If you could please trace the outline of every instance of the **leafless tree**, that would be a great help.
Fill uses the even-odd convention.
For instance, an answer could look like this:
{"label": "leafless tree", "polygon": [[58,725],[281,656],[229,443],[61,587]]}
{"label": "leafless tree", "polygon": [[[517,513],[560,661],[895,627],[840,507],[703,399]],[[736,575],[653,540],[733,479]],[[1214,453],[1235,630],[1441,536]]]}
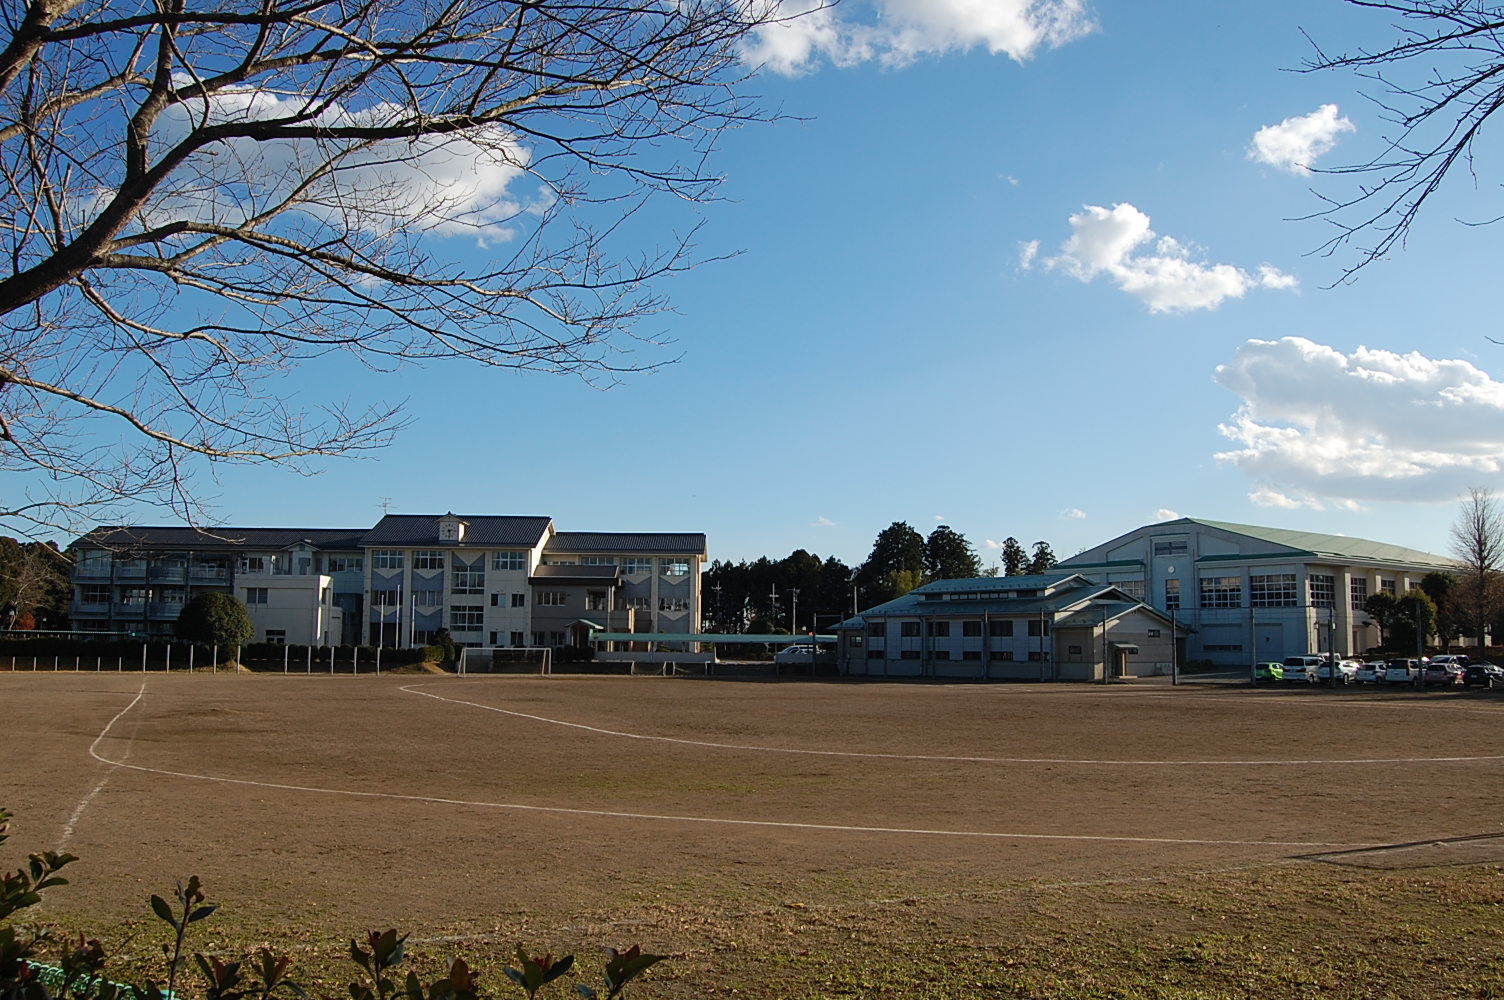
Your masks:
{"label": "leafless tree", "polygon": [[[717,184],[706,157],[725,130],[764,117],[747,101],[737,52],[748,35],[778,15],[771,0],[29,0],[0,6],[0,177],[6,209],[0,216],[0,467],[11,482],[0,504],[0,523],[31,526],[66,523],[70,511],[124,498],[156,502],[194,520],[199,510],[193,471],[213,462],[276,462],[306,469],[310,460],[379,447],[404,423],[398,406],[355,403],[309,412],[282,399],[286,374],[313,359],[341,353],[376,371],[443,359],[606,381],[665,362],[658,349],[639,356],[637,323],[663,309],[659,279],[693,265],[692,228],[645,249],[638,210],[653,196],[711,199]],[[489,260],[467,253],[483,240]]]}
{"label": "leafless tree", "polygon": [[1500,570],[1504,560],[1504,510],[1490,489],[1473,487],[1461,502],[1457,518],[1451,529],[1452,554],[1460,566],[1457,602],[1465,623],[1475,629],[1480,647],[1484,644],[1484,633],[1504,603],[1504,588],[1501,584]]}
{"label": "leafless tree", "polygon": [[1368,160],[1317,172],[1359,177],[1356,194],[1337,198],[1323,196],[1328,205],[1320,214],[1337,228],[1321,249],[1328,254],[1350,245],[1358,249],[1357,261],[1344,269],[1348,276],[1403,245],[1423,206],[1457,170],[1474,174],[1474,146],[1485,125],[1504,104],[1504,5],[1476,0],[1345,0],[1349,4],[1395,18],[1396,37],[1392,44],[1333,55],[1316,44],[1316,55],[1305,64],[1308,70],[1351,70],[1373,83],[1368,95],[1395,130],[1379,154]]}

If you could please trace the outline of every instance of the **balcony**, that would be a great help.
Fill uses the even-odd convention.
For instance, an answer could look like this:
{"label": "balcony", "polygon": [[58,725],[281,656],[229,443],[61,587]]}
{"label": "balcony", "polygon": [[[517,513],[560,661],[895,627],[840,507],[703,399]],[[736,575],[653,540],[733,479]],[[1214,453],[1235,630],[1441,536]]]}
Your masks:
{"label": "balcony", "polygon": [[169,603],[155,602],[147,605],[149,618],[176,621],[184,606],[180,603]]}
{"label": "balcony", "polygon": [[147,565],[143,562],[123,562],[115,564],[113,577],[117,580],[145,580],[147,575]]}
{"label": "balcony", "polygon": [[81,561],[75,564],[72,575],[75,580],[93,580],[108,581],[111,577],[111,564],[107,561]]}
{"label": "balcony", "polygon": [[189,580],[193,582],[226,583],[229,579],[229,568],[224,566],[200,565],[189,568]]}
{"label": "balcony", "polygon": [[143,620],[146,616],[147,605],[143,603],[129,602],[115,602],[111,608],[112,617],[119,619],[134,620]]}
{"label": "balcony", "polygon": [[70,604],[70,616],[77,618],[85,616],[92,617],[104,617],[110,613],[111,607],[108,602],[89,602],[75,601]]}
{"label": "balcony", "polygon": [[148,575],[149,582],[168,584],[181,584],[187,581],[187,567],[178,563],[174,565],[154,565],[149,568]]}

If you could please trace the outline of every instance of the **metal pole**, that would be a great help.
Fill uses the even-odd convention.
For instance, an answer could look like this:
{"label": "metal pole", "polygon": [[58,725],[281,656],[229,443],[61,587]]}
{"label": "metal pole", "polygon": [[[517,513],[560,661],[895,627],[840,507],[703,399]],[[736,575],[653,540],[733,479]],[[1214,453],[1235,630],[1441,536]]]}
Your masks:
{"label": "metal pole", "polygon": [[1172,626],[1171,645],[1172,660],[1171,665],[1172,686],[1178,685],[1178,641],[1177,614],[1176,610],[1172,608],[1171,613]]}
{"label": "metal pole", "polygon": [[146,672],[147,654],[147,644],[143,642],[142,647],[142,671]]}
{"label": "metal pole", "polygon": [[290,650],[290,646],[284,643],[284,674],[288,673]]}

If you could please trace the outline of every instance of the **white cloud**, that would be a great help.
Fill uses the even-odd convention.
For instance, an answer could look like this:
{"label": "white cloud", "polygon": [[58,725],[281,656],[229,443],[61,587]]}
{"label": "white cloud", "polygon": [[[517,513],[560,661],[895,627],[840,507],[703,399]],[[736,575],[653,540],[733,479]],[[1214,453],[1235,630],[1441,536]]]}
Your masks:
{"label": "white cloud", "polygon": [[1070,508],[1059,511],[1059,516],[1068,519],[1083,519],[1087,518],[1087,514],[1082,510],[1078,508]]}
{"label": "white cloud", "polygon": [[1404,355],[1359,346],[1350,356],[1303,338],[1289,337],[1276,341],[1250,340],[1238,349],[1232,361],[1216,369],[1215,380],[1244,400],[1220,432],[1240,447],[1215,456],[1249,474],[1257,484],[1249,499],[1262,506],[1360,509],[1363,500],[1443,501],[1452,499],[1470,484],[1504,473],[1504,385],[1465,360],[1430,359],[1415,351]]}
{"label": "white cloud", "polygon": [[1018,252],[1019,266],[1022,270],[1030,270],[1040,250],[1040,240],[1034,240],[1020,243]]}
{"label": "white cloud", "polygon": [[1248,158],[1296,174],[1310,174],[1309,166],[1319,157],[1333,148],[1340,134],[1356,131],[1356,127],[1347,117],[1340,117],[1337,104],[1325,104],[1310,114],[1286,119],[1279,124],[1262,127],[1254,136],[1248,152]]}
{"label": "white cloud", "polygon": [[833,527],[838,525],[838,523],[824,516],[820,516],[812,524],[812,526],[819,527]]}
{"label": "white cloud", "polygon": [[743,61],[789,75],[807,72],[823,59],[842,67],[875,60],[886,66],[902,66],[926,56],[981,49],[1024,62],[1042,47],[1063,45],[1096,29],[1084,0],[847,0],[837,7],[822,5],[821,0],[780,0],[778,21],[759,29],[742,54]]}
{"label": "white cloud", "polygon": [[1181,519],[1183,515],[1172,509],[1164,508],[1155,510],[1151,518],[1151,523],[1159,523]]}
{"label": "white cloud", "polygon": [[983,541],[983,548],[989,550],[1000,550],[1003,546],[1003,542],[988,538]]}
{"label": "white cloud", "polygon": [[[338,143],[313,139],[257,141],[245,137],[218,143],[190,159],[142,214],[144,224],[181,216],[233,225],[291,195],[315,165],[329,160],[337,166],[297,196],[297,212],[325,221],[380,235],[413,229],[448,234],[465,232],[499,239],[511,236],[505,221],[538,207],[508,194],[509,187],[527,172],[531,154],[510,132],[492,125],[450,135],[364,144],[357,141]],[[201,116],[211,124],[296,118],[308,108],[304,99],[247,87],[225,90],[208,101],[175,105],[166,110],[155,143],[172,144]],[[330,105],[310,121],[325,126],[383,125],[405,119],[411,113],[399,105],[381,104],[358,111]]]}
{"label": "white cloud", "polygon": [[1061,247],[1059,255],[1045,259],[1045,267],[1061,270],[1085,283],[1105,274],[1124,291],[1141,299],[1153,313],[1215,308],[1227,298],[1237,298],[1256,287],[1291,289],[1299,281],[1269,265],[1261,266],[1255,274],[1229,264],[1206,264],[1193,259],[1192,250],[1172,237],[1156,237],[1148,215],[1129,203],[1118,203],[1110,209],[1089,205],[1070,218],[1073,234]]}

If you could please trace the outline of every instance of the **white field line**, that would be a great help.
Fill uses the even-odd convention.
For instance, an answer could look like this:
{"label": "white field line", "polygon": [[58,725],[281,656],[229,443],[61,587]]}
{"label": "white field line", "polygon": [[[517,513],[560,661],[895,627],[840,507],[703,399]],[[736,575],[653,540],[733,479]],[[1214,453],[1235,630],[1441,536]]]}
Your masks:
{"label": "white field line", "polygon": [[[112,765],[104,774],[96,785],[78,803],[64,827],[57,848],[62,850],[71,838],[82,815],[87,807],[103,788],[119,765]],[[134,699],[108,722],[90,746],[90,755],[99,759],[93,751],[107,735],[112,727],[141,700],[145,691],[145,683],[143,682]],[[124,754],[128,756],[130,747],[128,743]]]}
{"label": "white field line", "polygon": [[1370,842],[1359,843],[1145,837],[1069,834],[1017,833],[811,823],[601,810],[358,790],[242,779],[144,766],[106,757],[99,752],[99,744],[105,740],[113,723],[141,701],[145,684],[134,700],[111,721],[88,748],[89,755],[103,763],[143,773],[229,785],[354,798],[373,799],[574,816],[584,816],[658,822],[851,833],[893,834],[1001,840],[1127,843],[1191,846],[1235,846],[1297,848],[1320,847],[1354,849],[1377,846]]}
{"label": "white field line", "polygon": [[828,757],[917,761],[1055,765],[1066,764],[1112,767],[1129,766],[1245,766],[1343,764],[1410,764],[1495,761],[1504,760],[1504,754],[1463,756],[1258,759],[1208,759],[1194,760],[1003,757],[991,756],[935,755],[826,750],[703,741],[614,730],[509,710],[492,705],[439,695],[421,689],[416,685],[405,685],[400,690],[441,701],[539,722],[615,737],[704,748]]}

